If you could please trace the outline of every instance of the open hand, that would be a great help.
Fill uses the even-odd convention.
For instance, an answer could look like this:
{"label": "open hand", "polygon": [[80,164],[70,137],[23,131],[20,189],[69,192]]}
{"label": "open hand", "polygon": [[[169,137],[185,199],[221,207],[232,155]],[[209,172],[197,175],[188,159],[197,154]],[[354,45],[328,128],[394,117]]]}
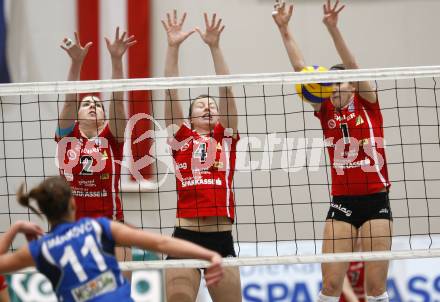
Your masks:
{"label": "open hand", "polygon": [[27,221],[19,221],[15,223],[15,227],[17,228],[17,232],[25,235],[27,240],[30,241],[36,239],[40,236],[44,234],[44,233],[41,227],[34,223]]}
{"label": "open hand", "polygon": [[207,13],[204,13],[205,26],[205,30],[203,33],[199,27],[195,29],[199,34],[203,41],[210,47],[218,47],[219,45],[220,36],[225,27],[225,26],[220,23],[222,23],[222,19],[220,18],[216,21],[216,13],[213,14],[210,22],[209,22]]}
{"label": "open hand", "polygon": [[73,61],[82,63],[87,54],[89,49],[93,44],[92,42],[88,42],[86,45],[82,46],[80,42],[79,34],[76,32],[74,33],[75,37],[75,41],[74,42],[68,38],[66,36],[63,40],[63,44],[59,46],[69,55],[72,60]]}
{"label": "open hand", "polygon": [[223,277],[224,273],[222,265],[222,259],[220,255],[216,253],[215,254],[211,259],[211,264],[210,266],[206,268],[204,275],[206,282],[206,286],[214,285],[214,286],[218,284]]}
{"label": "open hand", "polygon": [[167,34],[168,40],[168,45],[171,47],[180,46],[180,44],[196,31],[192,30],[187,32],[182,30],[183,25],[186,19],[187,13],[185,12],[179,22],[177,19],[177,11],[175,8],[173,11],[173,17],[172,19],[170,13],[167,13],[167,22],[161,20],[164,28]]}
{"label": "open hand", "polygon": [[126,32],[123,32],[121,36],[119,27],[116,28],[115,38],[113,42],[112,42],[106,37],[105,36],[105,40],[107,47],[107,48],[112,58],[121,58],[129,47],[130,47],[137,43],[135,39],[134,35],[132,35],[126,38],[127,34]]}
{"label": "open hand", "polygon": [[339,13],[344,9],[345,5],[339,5],[339,0],[336,0],[335,4],[332,6],[330,0],[327,0],[327,2],[323,4],[323,14],[324,12],[323,23],[328,27],[335,27],[337,26],[338,18]]}
{"label": "open hand", "polygon": [[275,3],[274,7],[274,11],[272,12],[272,16],[275,22],[279,28],[283,28],[287,27],[293,13],[293,6],[291,3],[286,9],[286,4],[283,0],[281,4],[278,0]]}

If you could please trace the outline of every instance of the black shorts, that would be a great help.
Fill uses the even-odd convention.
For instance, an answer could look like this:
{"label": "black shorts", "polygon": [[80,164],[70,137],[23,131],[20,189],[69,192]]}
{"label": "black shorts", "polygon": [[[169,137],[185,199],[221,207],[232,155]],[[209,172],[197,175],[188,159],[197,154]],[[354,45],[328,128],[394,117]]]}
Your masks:
{"label": "black shorts", "polygon": [[[201,232],[193,231],[177,227],[176,226],[173,233],[173,237],[185,240],[194,243],[203,247],[217,252],[223,257],[237,257],[234,249],[232,233],[231,231],[215,232]],[[178,259],[168,256],[167,259]]]}
{"label": "black shorts", "polygon": [[359,228],[367,221],[375,219],[386,219],[392,221],[392,214],[389,201],[388,192],[374,193],[376,194],[353,196],[334,196],[330,205],[330,208],[327,215],[327,219],[333,219],[346,222],[358,228]]}

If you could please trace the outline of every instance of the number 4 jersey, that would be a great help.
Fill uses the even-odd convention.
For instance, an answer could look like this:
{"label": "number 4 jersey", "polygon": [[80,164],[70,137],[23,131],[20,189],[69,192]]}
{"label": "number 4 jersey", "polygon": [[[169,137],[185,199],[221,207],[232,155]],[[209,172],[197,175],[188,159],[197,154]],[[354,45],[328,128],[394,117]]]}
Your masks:
{"label": "number 4 jersey", "polygon": [[64,176],[69,183],[77,206],[76,218],[79,219],[83,217],[99,217],[103,216],[120,221],[123,221],[123,214],[119,192],[119,185],[121,166],[117,161],[122,161],[123,151],[123,142],[118,142],[111,132],[108,123],[96,138],[88,139],[81,134],[78,123],[76,123],[71,133],[62,138],[55,138],[58,144],[57,148],[57,152],[60,174]]}
{"label": "number 4 jersey", "polygon": [[63,302],[81,302],[132,301],[130,297],[130,284],[123,278],[114,254],[115,244],[111,231],[110,220],[103,218],[96,219],[84,218],[76,222],[66,222],[57,225],[46,235],[29,243],[29,249],[38,270],[49,279],[59,300]]}
{"label": "number 4 jersey", "polygon": [[232,183],[235,170],[236,151],[236,147],[239,137],[232,137],[232,129],[226,129],[218,122],[209,136],[201,136],[197,132],[192,130],[184,123],[175,135],[174,139],[169,142],[173,153],[176,175],[176,183],[178,195],[178,200],[177,217],[188,218],[220,216],[218,217],[227,217],[234,221],[234,195],[232,191]]}

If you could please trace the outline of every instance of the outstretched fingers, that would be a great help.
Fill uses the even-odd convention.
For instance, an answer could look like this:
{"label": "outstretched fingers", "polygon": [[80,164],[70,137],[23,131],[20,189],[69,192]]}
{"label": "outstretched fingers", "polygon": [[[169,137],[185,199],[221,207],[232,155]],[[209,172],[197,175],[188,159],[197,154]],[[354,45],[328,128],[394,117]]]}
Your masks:
{"label": "outstretched fingers", "polygon": [[78,32],[74,32],[75,42],[76,44],[80,46],[81,44],[80,45],[80,40],[79,33]]}
{"label": "outstretched fingers", "polygon": [[205,12],[204,14],[205,28],[209,28],[208,14]]}
{"label": "outstretched fingers", "polygon": [[339,4],[339,0],[336,0],[334,6],[333,5],[332,11],[336,11],[337,8]]}
{"label": "outstretched fingers", "polygon": [[118,25],[116,28],[115,36],[115,40],[119,40],[120,38],[120,29]]}
{"label": "outstretched fingers", "polygon": [[172,20],[171,22],[171,17],[169,13],[166,14],[167,17],[168,27],[172,27],[173,25]]}
{"label": "outstretched fingers", "polygon": [[88,42],[83,48],[87,50],[93,45],[93,42]]}
{"label": "outstretched fingers", "polygon": [[217,22],[217,23],[214,28],[215,30],[219,31],[219,30],[221,26],[222,20],[220,17],[218,21]]}
{"label": "outstretched fingers", "polygon": [[339,14],[345,7],[345,5],[342,5],[338,10],[337,8],[336,14]]}
{"label": "outstretched fingers", "polygon": [[173,12],[173,25],[176,25],[177,23],[177,9],[174,9]]}
{"label": "outstretched fingers", "polygon": [[169,27],[164,20],[161,20],[161,22],[166,32],[167,30],[168,32]]}
{"label": "outstretched fingers", "polygon": [[182,17],[180,21],[179,26],[183,26],[184,23],[186,19],[187,15],[187,13],[185,12]]}
{"label": "outstretched fingers", "polygon": [[211,26],[209,27],[214,28],[215,27],[216,21],[216,17],[217,17],[215,12],[212,16],[211,22]]}

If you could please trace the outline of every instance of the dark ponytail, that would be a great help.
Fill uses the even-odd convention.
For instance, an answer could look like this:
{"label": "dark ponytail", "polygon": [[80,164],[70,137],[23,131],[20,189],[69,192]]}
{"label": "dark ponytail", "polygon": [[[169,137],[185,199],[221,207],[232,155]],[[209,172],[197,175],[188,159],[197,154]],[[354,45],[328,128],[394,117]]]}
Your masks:
{"label": "dark ponytail", "polygon": [[[72,196],[71,190],[69,185],[63,177],[58,176],[48,178],[34,188],[28,193],[24,193],[24,184],[22,184],[16,194],[18,202],[23,206],[28,208],[39,216],[43,213],[49,221],[56,221],[61,219],[68,213],[70,200]],[[37,211],[36,208],[30,205],[30,199],[36,200],[38,207],[40,211]]]}
{"label": "dark ponytail", "polygon": [[19,204],[30,209],[30,210],[36,214],[41,217],[41,215],[34,207],[30,205],[30,195],[24,192],[24,188],[25,184],[23,183],[22,183],[19,188],[16,194]]}

